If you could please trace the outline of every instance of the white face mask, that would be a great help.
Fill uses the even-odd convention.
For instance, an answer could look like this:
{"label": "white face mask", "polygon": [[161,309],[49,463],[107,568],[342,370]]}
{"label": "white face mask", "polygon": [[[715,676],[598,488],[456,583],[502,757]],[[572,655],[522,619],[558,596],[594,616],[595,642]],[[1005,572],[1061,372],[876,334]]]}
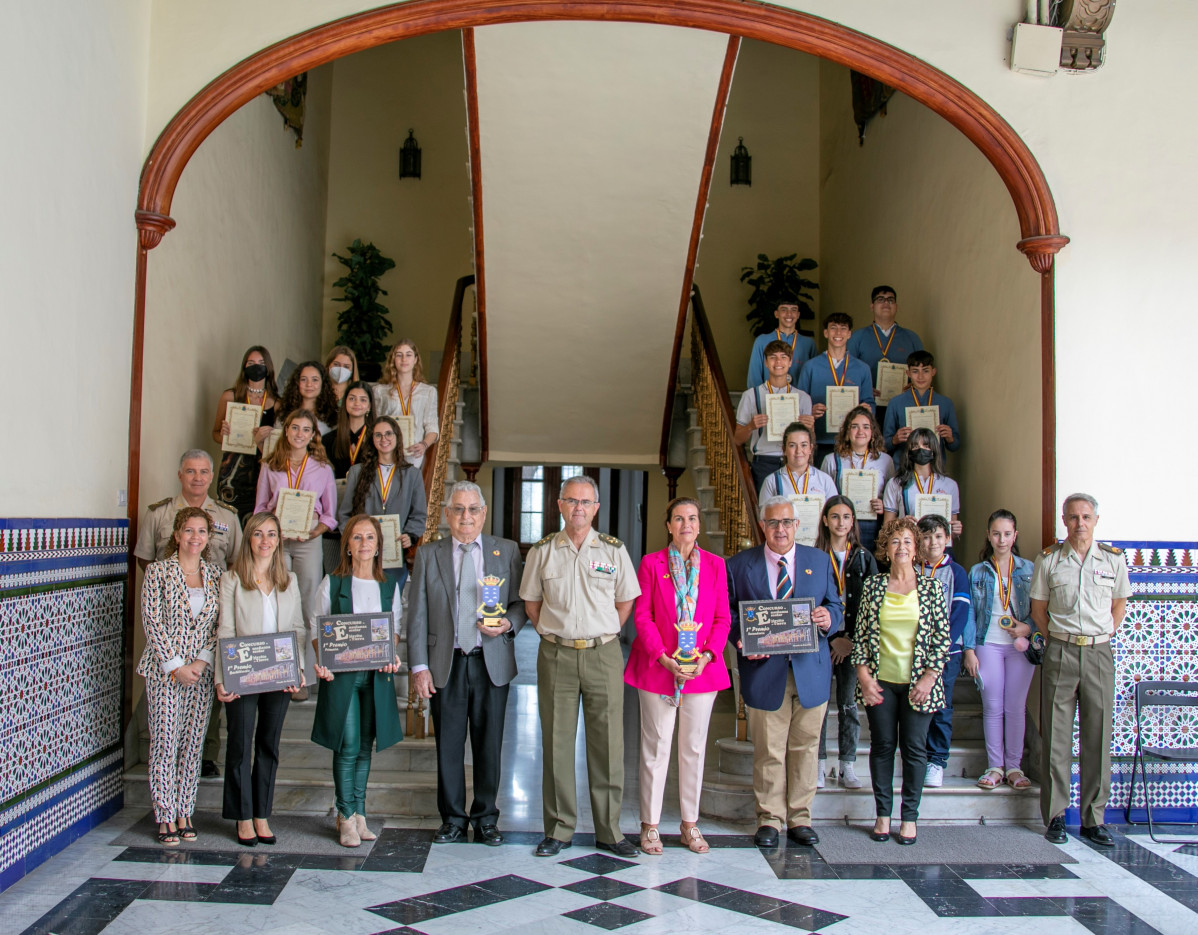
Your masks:
{"label": "white face mask", "polygon": [[329,368],[329,374],[332,381],[338,384],[348,381],[352,375],[352,371],[348,368],[340,366],[334,366]]}

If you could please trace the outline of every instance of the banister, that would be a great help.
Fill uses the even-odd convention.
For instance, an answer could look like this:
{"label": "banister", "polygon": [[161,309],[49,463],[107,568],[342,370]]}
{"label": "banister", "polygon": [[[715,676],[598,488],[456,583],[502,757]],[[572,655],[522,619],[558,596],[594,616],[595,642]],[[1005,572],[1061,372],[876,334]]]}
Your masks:
{"label": "banister", "polygon": [[[447,399],[447,393],[456,363],[455,352],[460,346],[462,327],[462,309],[466,289],[474,284],[475,276],[471,274],[459,278],[456,283],[437,384],[439,410],[438,415],[439,426],[443,424],[444,409]],[[436,447],[442,442],[440,433],[438,439],[426,452],[422,468],[422,476],[426,492],[430,490],[436,463]]]}

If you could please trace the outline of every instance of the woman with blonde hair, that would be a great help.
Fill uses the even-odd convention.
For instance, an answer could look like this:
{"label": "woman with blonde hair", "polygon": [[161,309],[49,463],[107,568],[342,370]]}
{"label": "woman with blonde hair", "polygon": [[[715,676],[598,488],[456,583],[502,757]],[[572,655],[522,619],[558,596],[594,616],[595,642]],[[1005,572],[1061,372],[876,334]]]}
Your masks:
{"label": "woman with blonde hair", "polygon": [[[398,657],[394,664],[375,670],[333,672],[317,663],[315,670],[322,681],[311,738],[313,742],[333,750],[333,773],[339,838],[342,846],[353,847],[377,837],[366,827],[365,804],[373,746],[381,751],[403,739],[392,675],[399,668]],[[371,515],[355,515],[344,523],[340,563],[332,574],[324,578],[319,590],[315,615],[390,613],[396,637],[400,628],[401,605],[399,588],[390,584],[381,566],[381,527]]]}
{"label": "woman with blonde hair", "polygon": [[411,438],[404,450],[408,460],[415,468],[421,468],[426,450],[438,439],[440,429],[437,389],[433,385],[423,382],[424,374],[419,351],[411,339],[405,338],[396,343],[388,355],[381,379],[373,388],[376,417],[385,415],[395,417],[402,423],[411,418]]}
{"label": "woman with blonde hair", "polygon": [[212,667],[216,642],[221,568],[207,560],[212,521],[208,513],[198,507],[187,507],[177,512],[166,558],[147,565],[142,590],[142,619],[147,641],[136,671],[145,678],[150,742],[148,772],[159,843],[177,847],[181,838],[192,841],[197,835],[190,822],[195,805],[203,740],[208,724],[213,692]]}
{"label": "woman with blonde hair", "polygon": [[[300,683],[283,690],[241,696],[224,690],[224,659],[218,653],[215,693],[225,707],[227,734],[222,816],[237,822],[237,839],[242,846],[275,845],[276,839],[269,827],[281,734],[290,696],[301,689]],[[296,635],[298,672],[303,673],[306,633],[296,576],[285,568],[278,519],[271,513],[255,513],[246,520],[243,539],[231,568],[221,577],[218,640],[293,631]]]}

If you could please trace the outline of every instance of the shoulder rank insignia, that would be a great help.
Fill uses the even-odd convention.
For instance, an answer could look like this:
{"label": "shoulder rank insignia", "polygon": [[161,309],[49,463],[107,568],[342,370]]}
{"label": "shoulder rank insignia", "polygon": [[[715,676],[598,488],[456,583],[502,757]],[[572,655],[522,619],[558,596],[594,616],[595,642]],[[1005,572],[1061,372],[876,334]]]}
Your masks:
{"label": "shoulder rank insignia", "polygon": [[1099,542],[1098,546],[1101,550],[1114,555],[1122,555],[1123,553],[1121,549],[1105,543]]}
{"label": "shoulder rank insignia", "polygon": [[147,508],[148,511],[154,511],[162,508],[172,502],[173,497],[168,497],[166,498],[151,504]]}
{"label": "shoulder rank insignia", "polygon": [[531,548],[537,548],[549,544],[555,537],[557,533],[551,533],[532,545]]}
{"label": "shoulder rank insignia", "polygon": [[598,533],[598,538],[605,544],[618,548],[623,547],[622,541],[612,536],[602,533]]}
{"label": "shoulder rank insignia", "polygon": [[1058,542],[1045,548],[1041,554],[1046,555],[1052,554],[1060,550],[1063,543]]}

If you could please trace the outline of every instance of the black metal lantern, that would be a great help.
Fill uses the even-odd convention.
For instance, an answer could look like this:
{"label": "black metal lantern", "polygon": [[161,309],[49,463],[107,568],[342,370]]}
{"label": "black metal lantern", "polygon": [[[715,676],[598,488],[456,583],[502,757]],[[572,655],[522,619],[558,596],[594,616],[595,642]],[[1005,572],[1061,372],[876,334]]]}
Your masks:
{"label": "black metal lantern", "polygon": [[414,136],[414,131],[410,128],[408,137],[401,146],[399,157],[399,178],[404,179],[409,177],[419,179],[421,175],[421,162],[422,152]]}
{"label": "black metal lantern", "polygon": [[751,157],[743,143],[743,137],[739,137],[737,146],[731,156],[731,162],[730,185],[746,185],[751,186]]}

